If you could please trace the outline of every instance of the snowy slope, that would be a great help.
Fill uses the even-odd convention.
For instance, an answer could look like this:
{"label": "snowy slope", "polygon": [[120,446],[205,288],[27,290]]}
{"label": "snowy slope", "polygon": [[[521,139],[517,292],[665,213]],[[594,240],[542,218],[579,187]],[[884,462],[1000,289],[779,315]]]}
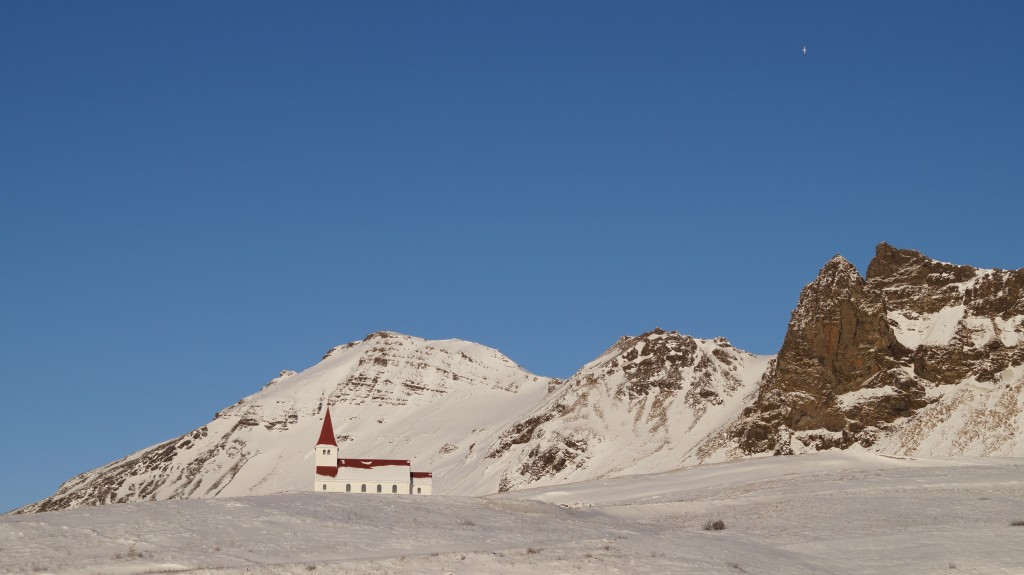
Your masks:
{"label": "snowy slope", "polygon": [[[930,460],[898,459],[848,451],[705,465],[662,474],[627,476],[546,488],[521,490],[484,498],[445,496],[370,496],[305,492],[252,497],[133,503],[0,518],[0,573],[89,574],[191,573],[196,575],[346,573],[456,574],[489,573],[532,575],[539,573],[869,574],[942,573],[1004,574],[1024,572],[1024,527],[1010,525],[1024,519],[1024,461],[997,458]],[[705,531],[703,525],[714,518],[724,522],[724,531]]]}
{"label": "snowy slope", "polygon": [[879,439],[874,448],[880,452],[902,455],[983,456],[1024,457],[1024,366],[1016,365],[1001,371],[995,381],[980,381],[973,375],[954,385],[928,385],[929,405],[921,409],[912,417],[899,422],[889,433]]}
{"label": "snowy slope", "polygon": [[485,451],[510,422],[536,406],[547,393],[549,379],[532,375],[495,350],[460,340],[432,341],[391,333],[382,332],[331,350],[320,363],[300,373],[286,372],[256,393],[219,412],[211,423],[179,437],[68,480],[55,495],[20,511],[48,510],[111,502],[253,495],[312,488],[313,447],[320,430],[325,408],[330,405],[342,456],[411,459],[414,470],[434,471],[436,492],[478,494],[495,492],[502,469],[499,462],[478,466]]}
{"label": "snowy slope", "polygon": [[910,351],[904,370],[926,389],[928,405],[898,422],[877,442],[878,451],[907,455],[1024,456],[1024,270],[981,269],[932,260],[913,250],[897,250],[882,244],[868,270],[869,284],[880,292],[888,308],[887,318],[897,340]]}

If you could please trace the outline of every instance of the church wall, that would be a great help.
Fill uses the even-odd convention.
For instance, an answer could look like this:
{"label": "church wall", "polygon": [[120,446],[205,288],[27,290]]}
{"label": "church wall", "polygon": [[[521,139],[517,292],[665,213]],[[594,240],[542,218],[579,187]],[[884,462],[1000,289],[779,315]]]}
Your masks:
{"label": "church wall", "polygon": [[315,449],[315,466],[332,466],[336,464],[337,460],[337,447],[326,445],[318,445]]}
{"label": "church wall", "polygon": [[[408,479],[399,482],[391,481],[358,481],[350,479],[344,479],[326,478],[318,475],[313,486],[314,491],[324,493],[360,493],[389,495],[394,494],[410,494],[410,485]],[[346,487],[350,487],[350,491],[346,491]],[[365,486],[365,492],[361,489]],[[377,491],[379,485],[381,491]]]}
{"label": "church wall", "polygon": [[412,477],[411,494],[428,495],[432,494],[432,478],[420,478]]}

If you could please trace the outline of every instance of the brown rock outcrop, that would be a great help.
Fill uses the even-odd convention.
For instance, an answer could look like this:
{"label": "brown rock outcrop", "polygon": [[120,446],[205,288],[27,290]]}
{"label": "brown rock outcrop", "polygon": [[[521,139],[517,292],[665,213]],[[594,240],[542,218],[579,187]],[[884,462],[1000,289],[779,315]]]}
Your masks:
{"label": "brown rock outcrop", "polygon": [[[914,250],[898,249],[884,243],[878,245],[865,279],[844,259],[837,255],[822,268],[817,278],[803,289],[775,364],[766,372],[755,401],[728,430],[740,451],[747,453],[777,453],[871,444],[899,418],[911,418],[929,403],[928,389],[967,382],[1000,383],[1000,376],[1024,362],[1024,270],[985,270],[933,260]],[[937,402],[942,393],[934,393],[931,400]]]}
{"label": "brown rock outcrop", "polygon": [[[810,449],[846,448],[855,442],[870,443],[876,430],[926,404],[923,386],[903,368],[909,364],[909,350],[899,343],[887,319],[887,306],[877,290],[871,288],[852,264],[840,256],[836,256],[821,269],[816,279],[802,290],[799,302],[792,315],[784,342],[773,367],[766,373],[754,405],[748,408],[733,433],[743,451],[750,453],[791,453],[794,439]],[[866,389],[872,391],[860,394],[857,401],[845,401],[847,394],[856,395]]]}
{"label": "brown rock outcrop", "polygon": [[917,345],[913,351],[914,374],[933,382],[946,385],[958,383],[973,375],[978,381],[991,381],[1009,366],[1024,363],[1024,348],[1019,346],[1021,325],[1013,319],[1024,315],[1024,270],[1009,271],[1000,269],[984,270],[932,260],[914,250],[899,249],[882,242],[876,249],[876,255],[869,266],[867,276],[870,287],[882,294],[890,309],[896,312],[889,322],[898,330],[903,323],[916,321],[938,312],[951,311],[957,323],[948,341],[928,341]]}

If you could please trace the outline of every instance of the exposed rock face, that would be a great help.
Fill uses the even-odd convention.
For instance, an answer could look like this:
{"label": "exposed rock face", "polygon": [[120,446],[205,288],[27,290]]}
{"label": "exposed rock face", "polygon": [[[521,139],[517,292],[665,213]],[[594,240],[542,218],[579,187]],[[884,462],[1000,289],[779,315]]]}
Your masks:
{"label": "exposed rock face", "polygon": [[[847,447],[856,441],[868,444],[876,430],[926,404],[924,388],[903,367],[909,352],[897,340],[888,323],[886,305],[876,290],[871,289],[852,264],[837,255],[823,267],[814,281],[803,289],[797,308],[793,312],[783,346],[774,364],[766,375],[754,404],[745,411],[746,419],[733,431],[742,449],[749,453],[792,453],[794,440],[816,449]],[[864,401],[848,404],[844,399],[871,389]]]}
{"label": "exposed rock face", "polygon": [[1021,345],[1024,313],[1024,270],[983,270],[931,260],[914,250],[898,250],[884,243],[879,245],[868,269],[868,280],[873,289],[878,290],[890,305],[889,320],[899,338],[914,350],[914,370],[917,375],[939,384],[954,384],[974,375],[978,381],[991,381],[1010,366],[1024,364],[1024,349]]}
{"label": "exposed rock face", "polygon": [[[965,410],[974,409],[961,393],[950,395],[937,388],[1005,379],[1008,387],[1020,383],[1015,367],[1023,365],[1024,271],[983,270],[932,260],[913,250],[902,250],[880,243],[864,280],[850,263],[837,255],[821,269],[817,278],[803,289],[776,362],[768,370],[755,401],[728,431],[739,453],[789,453],[860,444],[911,455],[924,449],[932,454],[993,453],[994,442],[980,440],[979,426],[992,426],[977,410],[954,417],[947,395]],[[930,448],[922,447],[924,435],[946,421],[948,439],[932,439]],[[1013,451],[1015,443],[1002,442],[997,449]],[[961,417],[971,420],[971,425],[948,422]],[[1005,397],[993,402],[1007,406],[1014,402]]]}

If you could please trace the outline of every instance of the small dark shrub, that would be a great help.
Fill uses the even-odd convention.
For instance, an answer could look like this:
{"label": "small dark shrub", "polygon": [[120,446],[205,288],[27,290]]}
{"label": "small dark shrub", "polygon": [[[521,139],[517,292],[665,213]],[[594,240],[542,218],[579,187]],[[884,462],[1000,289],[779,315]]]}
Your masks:
{"label": "small dark shrub", "polygon": [[542,550],[543,549],[530,547],[527,550],[527,554],[539,554]]}
{"label": "small dark shrub", "polygon": [[708,520],[704,525],[703,529],[708,531],[715,530],[724,530],[725,526],[724,521],[720,520]]}
{"label": "small dark shrub", "polygon": [[1011,526],[1024,526],[1024,520],[1015,520],[1010,523]]}
{"label": "small dark shrub", "polygon": [[306,566],[306,570],[311,572],[316,570],[317,569],[316,565],[312,564],[307,564]]}
{"label": "small dark shrub", "polygon": [[476,525],[474,521],[466,519],[458,521],[458,525],[463,526],[474,526]]}

